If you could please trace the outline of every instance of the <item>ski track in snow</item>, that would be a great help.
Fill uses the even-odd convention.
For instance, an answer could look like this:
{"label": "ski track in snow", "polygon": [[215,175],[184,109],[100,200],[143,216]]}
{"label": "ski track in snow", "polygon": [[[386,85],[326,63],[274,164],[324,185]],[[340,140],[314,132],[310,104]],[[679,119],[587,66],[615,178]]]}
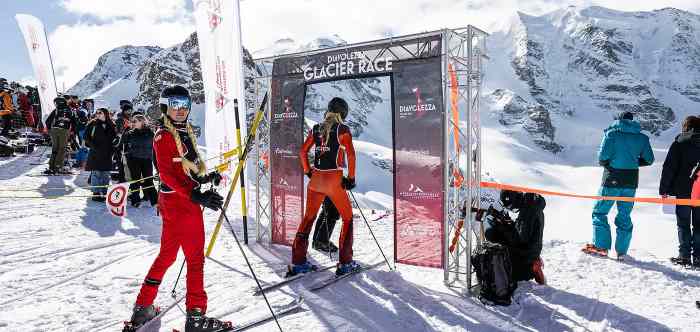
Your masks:
{"label": "ski track in snow", "polygon": [[[547,233],[543,255],[549,286],[540,286],[528,281],[520,284],[511,307],[484,306],[477,298],[462,296],[462,290],[444,287],[441,270],[400,265],[395,273],[383,266],[349,278],[316,293],[309,292],[308,287],[333,274],[333,270],[318,273],[266,294],[274,307],[280,307],[301,294],[305,299],[304,310],[281,318],[280,322],[285,330],[322,331],[697,331],[700,321],[697,309],[689,307],[700,289],[700,271],[685,270],[671,265],[666,258],[635,242],[631,254],[637,260],[627,263],[583,255],[579,250],[588,235],[577,241]],[[107,214],[104,205],[85,198],[45,199],[1,199],[0,254],[0,331],[113,331],[121,329],[122,321],[127,319],[143,278],[157,252],[161,221],[150,208],[128,209],[128,217],[122,221]],[[205,265],[205,283],[209,298],[209,315],[240,323],[268,311],[261,297],[252,296],[256,286],[230,233],[230,229],[224,225],[212,256]],[[29,166],[30,158],[17,157],[0,161],[0,169],[16,176],[1,178],[0,185],[14,188],[84,186],[84,175],[69,179],[26,177],[22,174],[38,172],[42,166]],[[282,280],[291,253],[290,248],[276,245],[269,247],[252,242],[245,250],[262,284],[266,285]],[[363,221],[355,220],[355,258],[366,264],[383,261]],[[393,255],[393,214],[386,216],[383,210],[374,215],[364,211],[386,254]],[[181,253],[164,278],[156,304],[164,308],[174,303],[170,293],[183,258]],[[182,301],[149,330],[167,331],[184,326],[184,305]],[[310,260],[321,265],[331,264],[334,259],[310,249]],[[216,214],[207,212],[205,218],[208,238],[216,219]],[[240,235],[240,218],[233,206],[228,213]],[[251,331],[275,331],[274,322],[254,327]],[[178,297],[185,293],[184,272],[176,290]],[[84,189],[71,189],[71,194],[83,194]],[[557,224],[556,218],[548,218],[548,225]],[[251,227],[250,239],[255,239],[255,228]],[[558,208],[554,201],[547,210]]]}

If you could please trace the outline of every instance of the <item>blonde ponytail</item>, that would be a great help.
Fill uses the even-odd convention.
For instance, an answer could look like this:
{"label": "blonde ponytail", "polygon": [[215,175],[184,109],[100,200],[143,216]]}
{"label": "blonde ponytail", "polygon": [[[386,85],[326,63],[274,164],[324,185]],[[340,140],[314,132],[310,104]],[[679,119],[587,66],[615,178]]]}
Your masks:
{"label": "blonde ponytail", "polygon": [[165,128],[171,133],[175,141],[177,150],[180,156],[182,168],[186,175],[190,171],[199,176],[204,176],[206,173],[206,165],[198,150],[196,137],[190,124],[187,122],[186,129],[188,134],[193,143],[193,147],[197,157],[199,166],[195,163],[186,159],[183,151],[181,139],[179,133],[168,117],[164,115],[163,120]]}
{"label": "blonde ponytail", "polygon": [[329,139],[331,128],[332,130],[333,125],[343,123],[341,115],[339,113],[331,112],[327,112],[324,120],[321,126],[321,133],[325,140],[323,141],[327,144]]}

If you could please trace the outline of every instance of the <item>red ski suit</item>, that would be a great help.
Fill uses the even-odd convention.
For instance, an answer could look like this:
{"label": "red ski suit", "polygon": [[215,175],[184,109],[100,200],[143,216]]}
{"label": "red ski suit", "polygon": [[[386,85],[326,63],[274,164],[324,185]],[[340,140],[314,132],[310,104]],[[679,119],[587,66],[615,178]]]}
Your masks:
{"label": "red ski suit", "polygon": [[[200,185],[190,175],[185,173],[180,161],[181,157],[177,149],[173,135],[162,127],[154,136],[153,145],[156,164],[160,175],[161,185],[158,200],[159,211],[163,221],[160,251],[152,265],[142,286],[136,302],[137,305],[147,306],[152,304],[157,294],[158,287],[166,271],[176,260],[178,250],[181,246],[185,256],[187,267],[187,285],[186,304],[187,310],[198,307],[205,313],[207,306],[207,297],[204,287],[203,279],[204,257],[204,233],[203,216],[201,207],[190,199],[191,191]],[[188,160],[195,162],[197,155],[186,131],[178,131],[182,142],[183,152]]]}
{"label": "red ski suit", "polygon": [[[292,248],[292,264],[305,264],[308,247],[308,238],[318,211],[325,197],[328,196],[337,208],[343,221],[339,243],[339,263],[344,264],[352,260],[353,229],[352,225],[353,217],[352,208],[347,193],[342,186],[343,168],[345,161],[344,155],[347,154],[348,168],[348,177],[355,178],[355,152],[349,127],[343,124],[336,124],[331,128],[327,141],[321,132],[319,125],[315,125],[308,135],[300,152],[300,157],[304,173],[313,172],[307,190],[307,197],[305,214],[302,222],[299,226]],[[314,166],[311,170],[308,159],[308,153],[314,145]]]}

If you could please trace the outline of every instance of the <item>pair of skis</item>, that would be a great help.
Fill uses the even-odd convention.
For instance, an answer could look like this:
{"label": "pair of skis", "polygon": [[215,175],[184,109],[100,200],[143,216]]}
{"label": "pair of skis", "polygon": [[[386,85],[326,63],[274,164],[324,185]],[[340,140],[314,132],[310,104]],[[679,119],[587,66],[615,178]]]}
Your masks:
{"label": "pair of skis", "polygon": [[[339,276],[333,276],[313,284],[309,289],[312,292],[316,292],[340,281],[352,276],[380,266],[385,263],[383,262],[373,264],[364,266],[358,269]],[[287,285],[291,284],[306,277],[314,274],[332,269],[335,265],[322,267],[314,271],[309,272],[292,276],[281,281],[270,285],[263,288],[262,291],[266,293],[269,291],[275,290]],[[259,289],[254,292],[255,297],[262,294],[262,293]]]}
{"label": "pair of skis", "polygon": [[[144,332],[149,331],[154,327],[156,323],[160,321],[163,316],[172,309],[176,307],[184,298],[184,295],[174,301],[171,305],[161,311],[152,319],[140,327],[136,328],[128,328],[128,322],[123,331],[126,332]],[[271,313],[268,313],[254,318],[238,324],[234,324],[232,329],[221,330],[224,331],[229,331],[234,332],[243,331],[270,321],[274,318]],[[301,310],[304,299],[300,296],[289,303],[283,306],[277,311],[275,313],[277,317],[281,317],[295,313]],[[179,332],[179,331],[173,328],[173,332]]]}

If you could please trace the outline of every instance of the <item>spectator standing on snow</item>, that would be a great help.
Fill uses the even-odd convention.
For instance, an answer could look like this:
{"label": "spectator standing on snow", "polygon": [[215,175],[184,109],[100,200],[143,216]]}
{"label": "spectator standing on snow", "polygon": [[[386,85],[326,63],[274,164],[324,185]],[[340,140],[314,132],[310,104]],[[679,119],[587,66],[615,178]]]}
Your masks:
{"label": "spectator standing on snow", "polygon": [[6,79],[0,79],[0,115],[2,119],[3,125],[2,131],[0,132],[0,136],[9,136],[10,131],[12,123],[11,119],[15,109],[13,101],[12,92],[7,83]]}
{"label": "spectator standing on snow", "polygon": [[33,112],[33,108],[28,94],[29,90],[21,86],[18,90],[18,100],[19,108],[26,123],[27,127],[35,127],[35,118]]}
{"label": "spectator standing on snow", "polygon": [[101,108],[96,111],[96,118],[88,123],[86,128],[85,141],[86,145],[90,148],[87,161],[86,170],[91,171],[91,175],[90,183],[94,187],[92,201],[104,201],[108,186],[110,182],[110,174],[112,167],[112,156],[114,153],[114,143],[117,137],[115,126],[110,117],[107,109]]}
{"label": "spectator standing on snow", "polygon": [[58,173],[67,173],[68,171],[64,169],[64,161],[67,145],[69,141],[69,131],[77,126],[76,120],[71,112],[65,99],[61,97],[54,98],[55,109],[47,116],[46,125],[49,131],[52,143],[52,151],[51,158],[49,162],[49,167],[43,174],[50,175]]}
{"label": "spectator standing on snow", "polygon": [[[662,197],[675,196],[680,199],[691,198],[691,191],[693,171],[700,161],[700,118],[693,116],[689,116],[682,122],[682,133],[678,135],[669,148],[663,167],[659,188],[659,193]],[[676,213],[679,244],[679,255],[670,259],[675,264],[700,266],[700,207],[696,207],[676,205]]]}
{"label": "spectator standing on snow", "polygon": [[[635,197],[637,186],[638,188],[639,167],[650,166],[654,161],[654,156],[647,135],[641,133],[641,124],[635,120],[632,112],[624,112],[613,124],[604,131],[604,136],[598,154],[599,164],[604,167],[603,181],[598,195],[610,197]],[[582,250],[586,253],[607,256],[612,245],[611,232],[607,216],[613,206],[617,201],[617,214],[615,219],[616,231],[615,249],[619,260],[623,260],[627,254],[632,236],[633,226],[631,216],[634,203],[622,201],[600,200],[595,203],[592,215],[593,227],[593,243],[585,246]]]}
{"label": "spectator standing on snow", "polygon": [[133,110],[133,106],[131,102],[127,100],[120,100],[120,107],[121,111],[117,117],[116,122],[117,132],[120,136],[124,132],[129,129],[131,114]]}
{"label": "spectator standing on snow", "polygon": [[192,128],[188,121],[192,101],[188,90],[181,86],[169,86],[162,91],[159,105],[162,115],[159,128],[155,135],[153,147],[157,169],[160,173],[161,182],[159,197],[159,210],[163,219],[160,251],[144,280],[137,298],[130,321],[125,323],[124,331],[135,331],[158,314],[153,304],[163,277],[176,258],[180,247],[182,247],[187,265],[186,318],[185,332],[225,331],[232,328],[232,323],[205,316],[207,309],[207,296],[204,286],[204,226],[202,206],[215,210],[221,210],[224,198],[211,189],[203,192],[202,184],[209,182],[218,185],[222,177],[216,172],[206,174],[206,166],[199,153]]}
{"label": "spectator standing on snow", "polygon": [[[130,194],[129,199],[133,207],[138,207],[142,200],[148,200],[153,207],[157,204],[157,194],[152,180],[153,170],[152,156],[153,154],[153,141],[154,133],[146,124],[146,119],[143,113],[135,112],[131,118],[131,129],[123,134],[120,143],[120,151],[125,155],[130,177],[130,181],[145,179],[140,181],[135,182],[130,185]],[[143,199],[141,196],[141,191],[143,191]]]}

